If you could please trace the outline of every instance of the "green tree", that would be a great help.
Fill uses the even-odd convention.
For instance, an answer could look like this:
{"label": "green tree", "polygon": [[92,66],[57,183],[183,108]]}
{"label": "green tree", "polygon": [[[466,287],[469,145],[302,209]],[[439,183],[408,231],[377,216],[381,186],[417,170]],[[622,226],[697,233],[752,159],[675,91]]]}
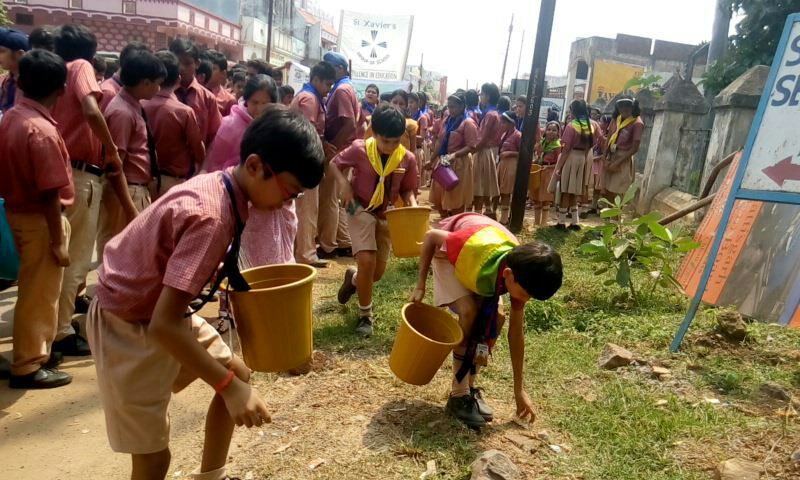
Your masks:
{"label": "green tree", "polygon": [[727,0],[733,13],[744,16],[736,28],[736,34],[730,37],[728,53],[721,59],[710,66],[704,76],[704,87],[716,94],[748,69],[756,65],[771,65],[787,16],[792,13],[800,12],[800,0]]}
{"label": "green tree", "polygon": [[7,10],[6,8],[3,0],[0,0],[0,25],[8,25],[11,23],[8,18],[7,14]]}

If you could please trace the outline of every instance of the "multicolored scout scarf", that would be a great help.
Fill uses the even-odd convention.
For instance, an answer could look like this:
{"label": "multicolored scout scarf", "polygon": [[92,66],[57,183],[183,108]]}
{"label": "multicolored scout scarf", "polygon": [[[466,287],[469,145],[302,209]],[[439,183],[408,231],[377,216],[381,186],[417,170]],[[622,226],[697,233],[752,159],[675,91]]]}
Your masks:
{"label": "multicolored scout scarf", "polygon": [[305,92],[310,92],[315,96],[318,101],[320,107],[324,113],[327,113],[327,109],[326,104],[317,89],[310,83],[304,83],[300,92],[300,93]]}
{"label": "multicolored scout scarf", "polygon": [[376,188],[366,210],[372,211],[383,206],[385,194],[385,178],[398,168],[406,153],[406,148],[400,145],[393,151],[384,167],[377,145],[377,142],[374,137],[370,137],[365,141],[366,150],[370,163],[379,177]]}
{"label": "multicolored scout scarf", "polygon": [[541,141],[540,148],[541,153],[537,159],[536,163],[540,165],[544,165],[544,157],[549,153],[561,147],[561,143],[559,137],[549,142],[546,137],[543,137]]}
{"label": "multicolored scout scarf", "polygon": [[519,244],[516,239],[503,230],[493,225],[478,225],[451,232],[446,241],[449,262],[454,265],[456,277],[463,286],[483,297],[478,312],[473,329],[468,340],[467,349],[462,359],[462,366],[455,375],[460,382],[468,372],[476,373],[474,361],[475,354],[478,344],[485,343],[491,349],[499,333],[497,323],[499,297],[507,292],[501,273],[506,267],[506,255]]}
{"label": "multicolored scout scarf", "polygon": [[618,138],[621,131],[622,130],[636,121],[638,117],[634,117],[632,116],[622,120],[621,115],[616,118],[616,129],[609,139],[608,146],[616,145]]}

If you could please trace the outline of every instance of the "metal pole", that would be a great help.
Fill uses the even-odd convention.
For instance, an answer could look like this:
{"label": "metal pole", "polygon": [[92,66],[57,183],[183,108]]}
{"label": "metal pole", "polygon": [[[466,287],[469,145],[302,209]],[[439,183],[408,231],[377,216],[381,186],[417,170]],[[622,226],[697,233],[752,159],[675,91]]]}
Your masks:
{"label": "metal pole", "polygon": [[[728,35],[732,13],[728,0],[716,0],[716,6],[711,41],[709,45],[707,63],[708,67],[725,55],[728,44]],[[693,76],[689,71],[689,77]]]}
{"label": "metal pole", "polygon": [[503,64],[500,83],[499,88],[502,93],[503,87],[509,51],[510,47],[510,43],[513,30],[513,22],[514,16],[512,12],[511,21],[509,27],[509,32],[506,51]]}
{"label": "metal pole", "polygon": [[[519,79],[519,72],[524,44],[525,35],[526,31],[523,29],[522,33],[522,37],[520,45],[520,49],[517,68],[515,79]],[[514,95],[517,95],[517,91],[515,89],[514,91]]]}
{"label": "metal pole", "polygon": [[268,4],[268,16],[267,14],[268,33],[267,42],[266,61],[269,65],[271,62],[272,38],[273,20],[273,12],[274,0],[267,0]]}
{"label": "metal pole", "polygon": [[512,200],[510,230],[515,233],[520,232],[522,228],[531,166],[534,153],[535,134],[538,127],[539,115],[543,94],[546,68],[556,4],[556,0],[541,0],[534,53],[527,93],[528,100],[527,111],[523,126],[522,139]]}

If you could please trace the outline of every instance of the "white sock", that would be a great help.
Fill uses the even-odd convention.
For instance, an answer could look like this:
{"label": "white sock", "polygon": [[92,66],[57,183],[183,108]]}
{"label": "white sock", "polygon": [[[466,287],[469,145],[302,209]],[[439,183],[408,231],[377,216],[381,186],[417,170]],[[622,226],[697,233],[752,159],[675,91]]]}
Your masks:
{"label": "white sock", "polygon": [[508,221],[509,217],[509,213],[510,207],[508,206],[500,206],[500,221],[501,223],[505,223]]}
{"label": "white sock", "polygon": [[359,305],[359,317],[372,316],[372,309],[373,305],[372,303],[368,304],[370,305],[364,306]]}
{"label": "white sock", "polygon": [[358,272],[357,272],[352,276],[351,281],[351,285],[355,287],[357,287],[357,276]]}
{"label": "white sock", "polygon": [[224,480],[227,478],[226,473],[226,467],[221,467],[221,468],[208,472],[200,473],[198,469],[191,473],[191,478],[194,480]]}
{"label": "white sock", "polygon": [[579,215],[579,208],[575,207],[572,211],[571,222],[571,224],[579,224],[580,220]]}
{"label": "white sock", "polygon": [[566,224],[566,220],[568,209],[558,208],[558,223],[561,224]]}

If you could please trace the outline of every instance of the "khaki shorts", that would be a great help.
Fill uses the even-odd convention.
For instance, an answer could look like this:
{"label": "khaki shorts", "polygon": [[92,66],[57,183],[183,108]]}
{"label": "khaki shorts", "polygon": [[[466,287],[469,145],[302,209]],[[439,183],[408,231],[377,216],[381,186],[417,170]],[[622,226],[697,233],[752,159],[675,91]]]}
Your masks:
{"label": "khaki shorts", "polygon": [[348,223],[352,246],[352,250],[354,255],[361,251],[377,251],[377,261],[387,262],[391,251],[391,243],[387,220],[378,218],[373,214],[359,207],[354,214],[349,216]]}
{"label": "khaki shorts", "polygon": [[[105,414],[107,433],[112,450],[120,453],[143,454],[158,452],[168,448],[170,427],[168,408],[172,393],[179,392],[198,377],[182,367],[179,362],[147,335],[147,325],[125,321],[116,315],[99,307],[96,302],[92,302],[87,318],[88,339],[94,356],[100,397]],[[194,315],[185,319],[185,327],[192,330],[194,336],[212,357],[228,368],[234,355],[215,329],[199,316]]]}

